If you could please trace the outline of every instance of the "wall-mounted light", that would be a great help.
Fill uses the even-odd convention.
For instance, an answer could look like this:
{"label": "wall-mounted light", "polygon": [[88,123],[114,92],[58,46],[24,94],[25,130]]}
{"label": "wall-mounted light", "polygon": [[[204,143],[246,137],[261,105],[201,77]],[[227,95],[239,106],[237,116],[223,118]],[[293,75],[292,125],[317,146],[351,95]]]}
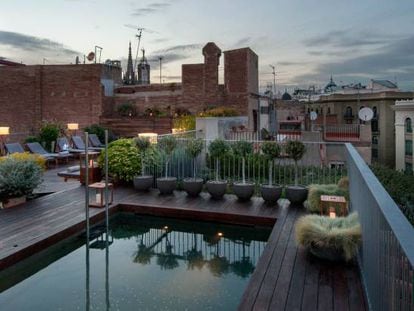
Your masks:
{"label": "wall-mounted light", "polygon": [[156,133],[140,133],[137,135],[141,138],[146,138],[151,142],[149,143],[156,144],[157,142],[158,134]]}
{"label": "wall-mounted light", "polygon": [[70,130],[75,130],[75,131],[79,129],[79,124],[77,123],[68,123],[67,125],[67,129]]}
{"label": "wall-mounted light", "polygon": [[10,134],[10,127],[0,127],[0,155],[6,154],[5,153],[4,147],[5,143],[5,136],[6,136]]}

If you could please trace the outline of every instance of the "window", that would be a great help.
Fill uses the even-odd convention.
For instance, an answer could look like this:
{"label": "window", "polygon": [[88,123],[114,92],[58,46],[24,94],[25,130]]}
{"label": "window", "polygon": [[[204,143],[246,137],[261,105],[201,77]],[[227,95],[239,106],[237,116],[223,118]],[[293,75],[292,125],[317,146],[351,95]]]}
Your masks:
{"label": "window", "polygon": [[405,155],[408,156],[412,156],[413,154],[413,147],[412,140],[405,140]]}
{"label": "window", "polygon": [[340,161],[335,161],[328,163],[330,164],[330,168],[333,169],[344,169],[345,167],[345,163]]}
{"label": "window", "polygon": [[377,117],[377,108],[375,105],[372,110],[373,110],[373,118],[376,119]]}
{"label": "window", "polygon": [[372,144],[378,144],[378,136],[374,135],[372,137]]}
{"label": "window", "polygon": [[413,174],[413,164],[408,162],[406,162],[405,165],[405,173],[408,174]]}
{"label": "window", "polygon": [[346,109],[345,116],[348,117],[352,117],[352,109],[349,105]]}
{"label": "window", "polygon": [[372,148],[372,152],[371,153],[372,159],[378,159],[378,149],[374,148]]}
{"label": "window", "polygon": [[412,122],[411,118],[406,118],[405,121],[405,133],[412,133]]}
{"label": "window", "polygon": [[331,114],[331,110],[329,106],[328,108],[327,113],[329,116]]}
{"label": "window", "polygon": [[378,120],[374,119],[372,119],[371,124],[371,131],[374,132],[378,132]]}

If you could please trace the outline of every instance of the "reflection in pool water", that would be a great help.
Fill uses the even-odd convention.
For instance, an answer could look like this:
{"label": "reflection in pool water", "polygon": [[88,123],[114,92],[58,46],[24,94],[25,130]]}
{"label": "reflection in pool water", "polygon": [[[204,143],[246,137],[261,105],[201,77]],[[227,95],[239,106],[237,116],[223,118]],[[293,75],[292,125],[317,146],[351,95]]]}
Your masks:
{"label": "reflection in pool water", "polygon": [[61,243],[50,250],[15,266],[0,274],[0,304],[4,310],[128,310],[236,310],[243,292],[268,239],[270,230],[245,227],[134,216],[127,214],[122,214],[112,218],[108,236],[103,232],[98,232],[87,246],[83,238]]}

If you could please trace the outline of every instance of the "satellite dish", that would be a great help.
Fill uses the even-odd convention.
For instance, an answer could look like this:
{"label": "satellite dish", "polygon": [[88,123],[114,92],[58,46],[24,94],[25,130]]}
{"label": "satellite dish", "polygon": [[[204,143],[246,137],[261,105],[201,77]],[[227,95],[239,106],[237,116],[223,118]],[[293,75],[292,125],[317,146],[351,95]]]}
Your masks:
{"label": "satellite dish", "polygon": [[311,111],[310,114],[310,120],[314,121],[315,120],[317,119],[318,115],[315,111]]}
{"label": "satellite dish", "polygon": [[94,52],[90,52],[87,56],[88,61],[93,61],[95,57],[95,53]]}
{"label": "satellite dish", "polygon": [[360,120],[365,121],[370,121],[373,117],[373,110],[370,108],[366,107],[361,109],[360,108],[358,115]]}

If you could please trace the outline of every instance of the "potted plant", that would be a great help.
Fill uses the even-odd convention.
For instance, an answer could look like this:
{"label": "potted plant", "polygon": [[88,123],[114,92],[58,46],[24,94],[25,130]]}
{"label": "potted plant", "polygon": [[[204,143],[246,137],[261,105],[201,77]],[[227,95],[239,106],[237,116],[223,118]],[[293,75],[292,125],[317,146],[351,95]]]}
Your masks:
{"label": "potted plant", "polygon": [[164,152],[165,160],[165,176],[163,177],[157,178],[157,186],[161,194],[172,194],[176,188],[176,184],[177,178],[175,177],[168,176],[168,169],[169,163],[171,159],[172,154],[177,144],[177,142],[174,136],[165,136],[159,140],[158,145],[160,149]]}
{"label": "potted plant", "polygon": [[42,183],[42,170],[43,172],[42,164],[39,163],[36,157],[29,157],[29,155],[21,158],[12,156],[2,158],[0,162],[0,201],[3,208],[9,208],[24,203],[26,200],[26,196],[31,195],[34,189]]}
{"label": "potted plant", "polygon": [[293,204],[302,204],[306,199],[308,194],[308,190],[306,186],[300,185],[298,183],[298,161],[302,158],[306,151],[305,145],[300,141],[288,141],[286,145],[285,150],[289,158],[293,159],[294,163],[295,177],[294,175],[295,184],[286,186],[286,198]]}
{"label": "potted plant", "polygon": [[144,137],[139,137],[134,140],[136,141],[135,142],[137,147],[140,152],[141,162],[141,175],[139,176],[134,176],[134,181],[133,179],[134,187],[135,189],[141,191],[148,191],[152,185],[153,181],[153,176],[151,175],[146,175],[145,171],[146,165],[145,167],[146,162],[147,150],[150,148],[151,144],[148,138]]}
{"label": "potted plant", "polygon": [[273,203],[277,202],[281,195],[282,191],[282,186],[278,185],[273,185],[272,181],[273,179],[272,173],[273,169],[274,159],[279,157],[280,153],[280,146],[275,142],[270,141],[266,141],[261,145],[261,149],[264,155],[268,161],[268,184],[261,184],[261,190],[262,198],[268,203]]}
{"label": "potted plant", "polygon": [[186,151],[192,159],[193,163],[193,178],[187,178],[183,180],[183,188],[189,196],[198,196],[202,189],[203,185],[203,178],[196,178],[196,158],[199,156],[203,149],[203,139],[190,139],[186,147]]}
{"label": "potted plant", "polygon": [[232,149],[235,155],[242,158],[242,182],[233,182],[233,190],[236,195],[240,200],[245,201],[250,200],[254,192],[255,188],[255,184],[250,182],[246,182],[245,173],[245,161],[247,156],[253,153],[253,147],[252,143],[242,140],[233,144]]}
{"label": "potted plant", "polygon": [[227,180],[220,180],[219,174],[220,158],[221,157],[227,154],[229,150],[229,146],[227,142],[221,139],[216,139],[211,142],[208,148],[209,153],[210,157],[215,160],[215,180],[211,180],[206,183],[207,189],[209,193],[213,199],[221,199],[226,192],[227,188]]}

